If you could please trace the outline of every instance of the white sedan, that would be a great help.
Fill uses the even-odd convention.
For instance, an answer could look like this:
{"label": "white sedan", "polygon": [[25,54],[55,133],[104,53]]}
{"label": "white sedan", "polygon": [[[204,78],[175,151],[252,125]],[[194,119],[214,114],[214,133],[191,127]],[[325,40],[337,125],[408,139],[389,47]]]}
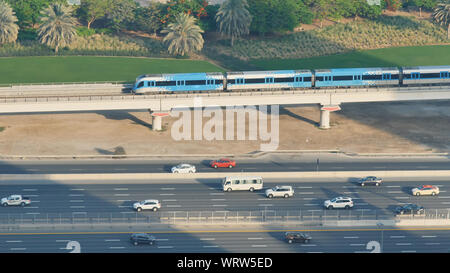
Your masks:
{"label": "white sedan", "polygon": [[196,170],[195,166],[188,164],[179,164],[179,165],[172,167],[171,172],[174,173],[195,173],[196,171]]}

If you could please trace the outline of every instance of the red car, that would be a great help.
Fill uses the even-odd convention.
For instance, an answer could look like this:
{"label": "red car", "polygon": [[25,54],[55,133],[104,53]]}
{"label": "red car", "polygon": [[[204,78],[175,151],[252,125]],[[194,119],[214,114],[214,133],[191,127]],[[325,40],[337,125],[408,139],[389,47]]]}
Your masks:
{"label": "red car", "polygon": [[233,160],[222,158],[223,159],[216,160],[211,162],[210,165],[211,167],[216,168],[231,168],[236,167],[236,162]]}

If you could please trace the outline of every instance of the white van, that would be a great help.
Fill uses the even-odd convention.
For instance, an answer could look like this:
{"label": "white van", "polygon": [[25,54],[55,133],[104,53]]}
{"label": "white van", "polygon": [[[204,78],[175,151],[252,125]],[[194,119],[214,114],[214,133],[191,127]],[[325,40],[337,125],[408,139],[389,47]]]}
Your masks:
{"label": "white van", "polygon": [[223,179],[222,183],[223,187],[223,191],[231,192],[233,190],[248,190],[252,192],[255,190],[261,190],[263,187],[263,182],[262,177],[256,176],[238,176],[234,177],[227,177]]}

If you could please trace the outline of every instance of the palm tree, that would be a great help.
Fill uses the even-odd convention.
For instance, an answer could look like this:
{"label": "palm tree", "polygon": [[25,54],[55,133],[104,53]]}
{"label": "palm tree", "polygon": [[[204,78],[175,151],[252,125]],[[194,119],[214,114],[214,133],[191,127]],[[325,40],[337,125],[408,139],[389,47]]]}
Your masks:
{"label": "palm tree", "polygon": [[433,15],[434,20],[439,24],[443,26],[447,26],[447,39],[450,39],[450,2],[445,2],[447,3],[442,3],[438,4],[434,10]]}
{"label": "palm tree", "polygon": [[218,11],[215,18],[218,25],[218,30],[222,35],[226,35],[231,37],[231,47],[234,43],[234,39],[249,33],[252,17],[248,9],[248,4],[246,0],[228,0],[223,2]]}
{"label": "palm tree", "polygon": [[10,43],[16,41],[18,34],[19,27],[16,23],[18,20],[14,12],[10,6],[5,2],[4,1],[0,1],[0,44]]}
{"label": "palm tree", "polygon": [[71,15],[72,9],[73,8],[57,3],[52,4],[42,12],[42,24],[39,28],[38,34],[40,42],[49,46],[55,48],[55,53],[59,53],[58,52],[59,47],[63,47],[71,43],[76,34],[75,26],[77,23],[76,19]]}
{"label": "palm tree", "polygon": [[201,33],[205,32],[196,24],[196,20],[195,18],[184,13],[181,13],[175,16],[175,22],[169,24],[165,29],[160,32],[167,33],[163,40],[164,42],[168,44],[168,50],[170,54],[183,56],[188,53],[196,51],[200,51],[203,47],[204,41]]}

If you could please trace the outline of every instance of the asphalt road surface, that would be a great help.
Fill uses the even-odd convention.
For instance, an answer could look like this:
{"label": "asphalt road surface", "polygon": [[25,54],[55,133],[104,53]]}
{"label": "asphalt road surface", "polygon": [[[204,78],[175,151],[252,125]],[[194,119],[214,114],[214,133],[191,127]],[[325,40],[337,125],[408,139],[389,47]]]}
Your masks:
{"label": "asphalt road surface", "polygon": [[[38,233],[19,235],[0,234],[0,253],[68,253],[75,250],[67,245],[71,241],[77,241],[77,249],[82,253],[209,253],[344,253],[366,253],[379,250],[384,253],[448,253],[450,249],[450,230],[442,229],[431,230],[417,228],[412,230],[374,229],[310,230],[301,230],[312,236],[312,241],[307,244],[296,243],[288,244],[284,239],[284,230],[274,230],[247,232],[223,231],[192,233],[188,231],[160,232],[151,233],[157,238],[155,246],[145,245],[134,246],[129,241],[130,233],[124,232],[119,232],[64,234]],[[374,240],[375,243],[367,244]]]}
{"label": "asphalt road surface", "polygon": [[[428,209],[445,209],[450,208],[450,181],[419,180],[412,178],[400,181],[384,181],[381,186],[369,186],[361,187],[357,182],[296,182],[292,180],[281,180],[274,183],[265,182],[263,189],[255,192],[241,191],[223,192],[220,180],[210,179],[186,180],[187,184],[164,183],[164,181],[145,184],[133,184],[131,180],[121,185],[104,183],[96,184],[57,184],[45,185],[37,183],[33,185],[0,185],[0,197],[5,197],[15,193],[31,198],[31,205],[24,207],[0,207],[0,215],[11,215],[32,214],[43,217],[48,213],[79,213],[98,214],[115,213],[120,214],[135,213],[131,206],[135,202],[148,199],[159,199],[163,205],[159,212],[194,211],[294,211],[306,213],[320,212],[324,210],[323,201],[339,196],[347,196],[353,198],[354,206],[350,211],[366,214],[377,214],[393,215],[395,207],[407,203],[413,203],[421,205]],[[269,199],[264,195],[265,190],[278,185],[291,185],[295,191],[294,197]],[[430,184],[439,186],[440,194],[436,196],[411,196],[411,188],[424,184]],[[145,211],[142,215],[151,215],[156,213]],[[331,213],[336,210],[326,212]]]}
{"label": "asphalt road surface", "polygon": [[45,174],[50,173],[54,174],[73,173],[159,173],[170,172],[170,168],[180,163],[189,163],[195,165],[198,172],[234,172],[239,171],[251,172],[328,171],[357,171],[370,170],[374,171],[387,170],[450,170],[450,159],[447,157],[425,157],[419,158],[409,157],[395,158],[383,157],[379,158],[363,157],[352,157],[336,154],[308,154],[306,155],[268,155],[255,159],[241,158],[243,159],[236,159],[237,164],[236,168],[230,169],[224,168],[214,169],[209,166],[209,162],[217,158],[194,159],[128,160],[122,160],[118,159],[112,160],[28,160],[4,161],[0,162],[0,173],[5,174]]}

